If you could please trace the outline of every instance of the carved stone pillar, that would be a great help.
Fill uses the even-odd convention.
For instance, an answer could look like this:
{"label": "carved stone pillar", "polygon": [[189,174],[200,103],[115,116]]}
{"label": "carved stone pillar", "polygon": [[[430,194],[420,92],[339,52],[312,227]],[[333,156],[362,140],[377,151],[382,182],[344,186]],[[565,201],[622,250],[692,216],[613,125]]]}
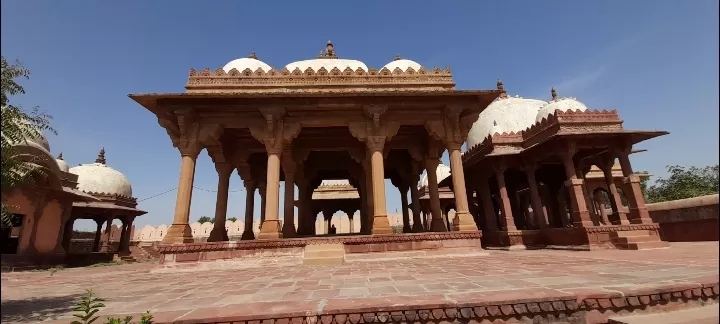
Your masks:
{"label": "carved stone pillar", "polygon": [[226,228],[226,219],[228,200],[230,177],[234,167],[229,162],[223,161],[215,162],[215,167],[218,174],[218,186],[216,202],[215,219],[214,225],[208,238],[208,242],[229,241]]}
{"label": "carved stone pillar", "polygon": [[495,214],[489,184],[489,174],[485,174],[480,177],[479,182],[477,189],[479,195],[481,200],[483,210],[482,212],[484,216],[486,228],[485,229],[489,231],[497,231],[498,229],[497,217]]}
{"label": "carved stone pillar", "polygon": [[450,157],[451,171],[455,201],[455,209],[456,213],[453,222],[459,231],[477,231],[477,226],[474,221],[472,216],[469,212],[468,201],[466,189],[464,172],[462,162],[461,149],[462,143],[452,142],[448,144],[448,149]]}
{"label": "carved stone pillar", "polygon": [[169,227],[167,232],[162,240],[162,244],[180,244],[193,242],[192,231],[189,225],[189,217],[192,197],[196,160],[201,148],[198,144],[181,149],[181,166],[173,224]]}
{"label": "carved stone pillar", "polygon": [[610,206],[612,210],[612,223],[618,225],[616,224],[624,225],[629,224],[628,218],[626,213],[622,209],[621,201],[617,187],[615,183],[614,178],[612,174],[612,162],[614,162],[614,159],[607,159],[611,161],[608,163],[604,163],[599,166],[603,172],[605,181],[608,188],[608,196],[610,202]]}
{"label": "carved stone pillar", "polygon": [[100,250],[100,246],[102,235],[102,226],[106,220],[102,219],[95,219],[96,225],[96,229],[93,246],[92,251],[93,252],[99,252]]}
{"label": "carved stone pillar", "polygon": [[361,233],[366,234],[371,234],[373,216],[374,214],[374,207],[372,179],[372,170],[369,159],[362,165],[364,166],[365,184],[366,212],[366,217],[362,220],[361,225]]}
{"label": "carved stone pillar", "polygon": [[410,184],[411,201],[413,216],[413,221],[412,232],[417,233],[423,232],[423,227],[421,213],[421,209],[419,199],[419,191],[418,186],[421,167],[419,162],[413,162],[413,169],[411,185]]}
{"label": "carved stone pillar", "polygon": [[385,187],[384,162],[383,150],[386,138],[382,137],[370,136],[367,141],[368,150],[370,157],[372,178],[373,210],[372,234],[393,234],[387,217]]}
{"label": "carved stone pillar", "polygon": [[506,185],[504,176],[505,168],[500,168],[495,171],[495,175],[497,179],[501,201],[500,204],[501,213],[500,222],[501,228],[507,231],[516,231],[517,229],[514,220],[510,201]]}
{"label": "carved stone pillar", "polygon": [[618,159],[621,166],[624,177],[623,182],[629,190],[625,191],[627,197],[629,213],[629,220],[631,224],[652,224],[653,222],[649,215],[649,213],[645,203],[644,196],[640,184],[640,179],[637,175],[633,173],[632,167],[629,158],[630,149],[627,149],[619,152]]}
{"label": "carved stone pillar", "polygon": [[285,177],[285,189],[284,196],[285,194],[284,207],[284,218],[282,230],[283,237],[289,238],[297,236],[296,235],[294,220],[294,209],[295,183],[296,165],[292,158],[291,152],[287,149],[283,155],[282,165]]}
{"label": "carved stone pillar", "polygon": [[106,227],[103,236],[100,249],[100,252],[104,252],[107,253],[112,252],[111,249],[111,245],[112,223],[114,219],[114,216],[109,216],[107,219],[106,223]]}
{"label": "carved stone pillar", "polygon": [[253,220],[254,209],[255,183],[250,179],[243,180],[246,191],[245,215],[244,226],[244,230],[241,237],[241,240],[251,240],[256,239],[253,230]]}
{"label": "carved stone pillar", "polygon": [[574,227],[589,227],[593,226],[593,222],[591,221],[589,212],[587,208],[584,193],[584,181],[577,176],[575,166],[573,161],[573,157],[575,153],[575,149],[574,144],[570,143],[567,150],[562,155],[563,163],[568,181],[564,182],[570,195],[570,200],[572,208],[572,219]]}
{"label": "carved stone pillar", "polygon": [[446,232],[447,229],[443,220],[443,215],[440,204],[437,177],[437,168],[439,164],[439,160],[435,158],[428,158],[426,161],[426,165],[428,184],[431,215],[430,231],[435,232]]}
{"label": "carved stone pillar", "polygon": [[71,243],[73,231],[73,228],[75,219],[73,218],[69,218],[65,223],[64,229],[63,231],[62,246],[66,254],[71,252]]}
{"label": "carved stone pillar", "polygon": [[597,190],[593,193],[593,197],[596,204],[597,204],[601,219],[602,219],[603,224],[608,225],[610,224],[609,218],[607,212],[607,206],[606,206],[604,198],[601,191]]}
{"label": "carved stone pillar", "polygon": [[133,217],[123,217],[122,220],[122,229],[120,241],[119,246],[117,253],[120,255],[129,255],[131,251],[130,250],[130,241],[131,237],[132,223],[134,219]]}
{"label": "carved stone pillar", "polygon": [[538,184],[535,175],[536,170],[536,166],[532,165],[526,169],[526,173],[529,187],[531,203],[534,218],[533,222],[537,228],[544,228],[548,227],[548,220],[543,207],[538,188]]}
{"label": "carved stone pillar", "polygon": [[408,200],[407,197],[409,186],[403,183],[398,189],[399,189],[401,197],[401,201],[403,220],[403,233],[410,233],[411,231],[409,212]]}

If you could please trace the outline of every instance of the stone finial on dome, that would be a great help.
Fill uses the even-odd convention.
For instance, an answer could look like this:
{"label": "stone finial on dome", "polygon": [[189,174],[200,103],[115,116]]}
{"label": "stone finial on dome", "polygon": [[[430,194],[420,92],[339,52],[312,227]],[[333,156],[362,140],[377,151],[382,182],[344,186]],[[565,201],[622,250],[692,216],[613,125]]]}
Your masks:
{"label": "stone finial on dome", "polygon": [[254,51],[247,57],[251,59],[259,60],[259,59]]}
{"label": "stone finial on dome", "polygon": [[63,156],[62,152],[60,152],[57,157],[56,159],[59,160],[63,160]]}
{"label": "stone finial on dome", "polygon": [[499,78],[497,81],[496,87],[497,85],[497,90],[499,90],[501,91],[500,98],[507,98],[507,92],[504,87],[503,83]]}
{"label": "stone finial on dome", "polygon": [[558,100],[557,95],[557,93],[554,87],[551,90],[552,101],[556,101]]}
{"label": "stone finial on dome", "polygon": [[95,159],[95,163],[106,164],[105,153],[104,146],[100,151],[96,160]]}
{"label": "stone finial on dome", "polygon": [[334,51],[334,47],[331,41],[329,39],[326,45],[326,55],[332,57],[336,56]]}
{"label": "stone finial on dome", "polygon": [[398,54],[397,54],[394,59],[394,61],[397,61],[402,59],[402,57]]}

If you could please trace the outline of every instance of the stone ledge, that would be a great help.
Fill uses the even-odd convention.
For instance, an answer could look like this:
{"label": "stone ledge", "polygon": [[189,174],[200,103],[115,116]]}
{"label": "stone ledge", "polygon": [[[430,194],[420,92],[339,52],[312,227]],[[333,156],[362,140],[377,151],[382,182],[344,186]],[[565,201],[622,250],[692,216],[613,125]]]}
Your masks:
{"label": "stone ledge", "polygon": [[292,247],[303,247],[310,244],[332,244],[341,243],[347,245],[353,245],[379,243],[396,243],[435,240],[452,240],[479,239],[483,236],[481,231],[476,231],[472,232],[455,232],[433,233],[419,233],[361,236],[346,236],[310,238],[295,238],[275,240],[261,240],[226,242],[200,243],[194,243],[178,245],[158,245],[157,250],[161,253],[180,253],[213,251],[232,250],[255,249],[270,249]]}
{"label": "stone ledge", "polygon": [[410,298],[400,296],[368,299],[251,303],[241,307],[237,305],[199,309],[184,314],[177,312],[163,312],[155,314],[156,323],[209,324],[231,323],[254,324],[336,324],[422,322],[443,321],[447,322],[460,321],[474,323],[484,320],[497,323],[525,320],[542,323],[560,320],[569,323],[601,323],[614,314],[645,313],[668,308],[682,308],[688,304],[717,302],[719,284],[717,275],[697,278],[694,282],[690,282],[659,286],[649,286],[638,288],[616,287],[605,290],[589,290],[572,293],[543,288],[510,291],[418,296]]}

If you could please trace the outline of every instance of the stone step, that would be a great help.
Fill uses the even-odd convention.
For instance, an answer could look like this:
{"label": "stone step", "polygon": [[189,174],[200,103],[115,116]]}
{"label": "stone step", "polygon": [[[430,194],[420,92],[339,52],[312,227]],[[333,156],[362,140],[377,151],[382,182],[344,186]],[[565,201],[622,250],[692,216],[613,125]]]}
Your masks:
{"label": "stone step", "polygon": [[638,236],[620,237],[612,238],[613,243],[627,244],[632,243],[645,242],[660,241],[660,238],[656,236],[652,236],[649,235],[645,236]]}
{"label": "stone step", "polygon": [[303,260],[303,264],[310,265],[336,265],[344,263],[345,252],[343,243],[337,243],[335,244],[319,244],[307,245],[304,250]]}
{"label": "stone step", "polygon": [[651,249],[668,248],[670,243],[663,241],[650,241],[648,242],[639,242],[623,244],[624,243],[615,243],[616,248],[623,250],[638,250]]}
{"label": "stone step", "polygon": [[717,314],[720,310],[717,303],[705,306],[668,312],[612,317],[608,321],[609,324],[645,324],[649,323],[656,324],[683,324],[687,323],[700,324],[715,324],[720,323],[720,315]]}
{"label": "stone step", "polygon": [[644,236],[648,236],[650,235],[649,231],[645,230],[632,230],[630,231],[625,231],[611,232],[610,235],[612,237],[629,237]]}

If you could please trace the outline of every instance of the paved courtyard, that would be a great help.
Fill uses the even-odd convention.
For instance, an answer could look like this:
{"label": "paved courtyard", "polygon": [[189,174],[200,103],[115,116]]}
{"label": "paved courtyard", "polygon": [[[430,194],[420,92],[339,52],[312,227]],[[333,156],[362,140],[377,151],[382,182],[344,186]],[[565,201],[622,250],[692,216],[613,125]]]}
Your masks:
{"label": "paved courtyard", "polygon": [[584,252],[562,251],[488,251],[466,255],[443,255],[370,261],[356,261],[339,266],[321,267],[302,266],[296,259],[275,258],[271,260],[221,261],[203,264],[199,267],[183,269],[160,268],[155,262],[103,267],[71,269],[56,271],[12,273],[2,275],[2,322],[34,322],[69,318],[72,307],[86,289],[93,289],[98,296],[107,299],[102,315],[138,314],[148,310],[160,321],[246,314],[315,310],[320,311],[380,305],[472,300],[487,298],[520,298],[554,296],[600,292],[623,291],[656,285],[718,279],[718,242],[702,243],[675,243],[668,249],[637,251],[600,251]]}

